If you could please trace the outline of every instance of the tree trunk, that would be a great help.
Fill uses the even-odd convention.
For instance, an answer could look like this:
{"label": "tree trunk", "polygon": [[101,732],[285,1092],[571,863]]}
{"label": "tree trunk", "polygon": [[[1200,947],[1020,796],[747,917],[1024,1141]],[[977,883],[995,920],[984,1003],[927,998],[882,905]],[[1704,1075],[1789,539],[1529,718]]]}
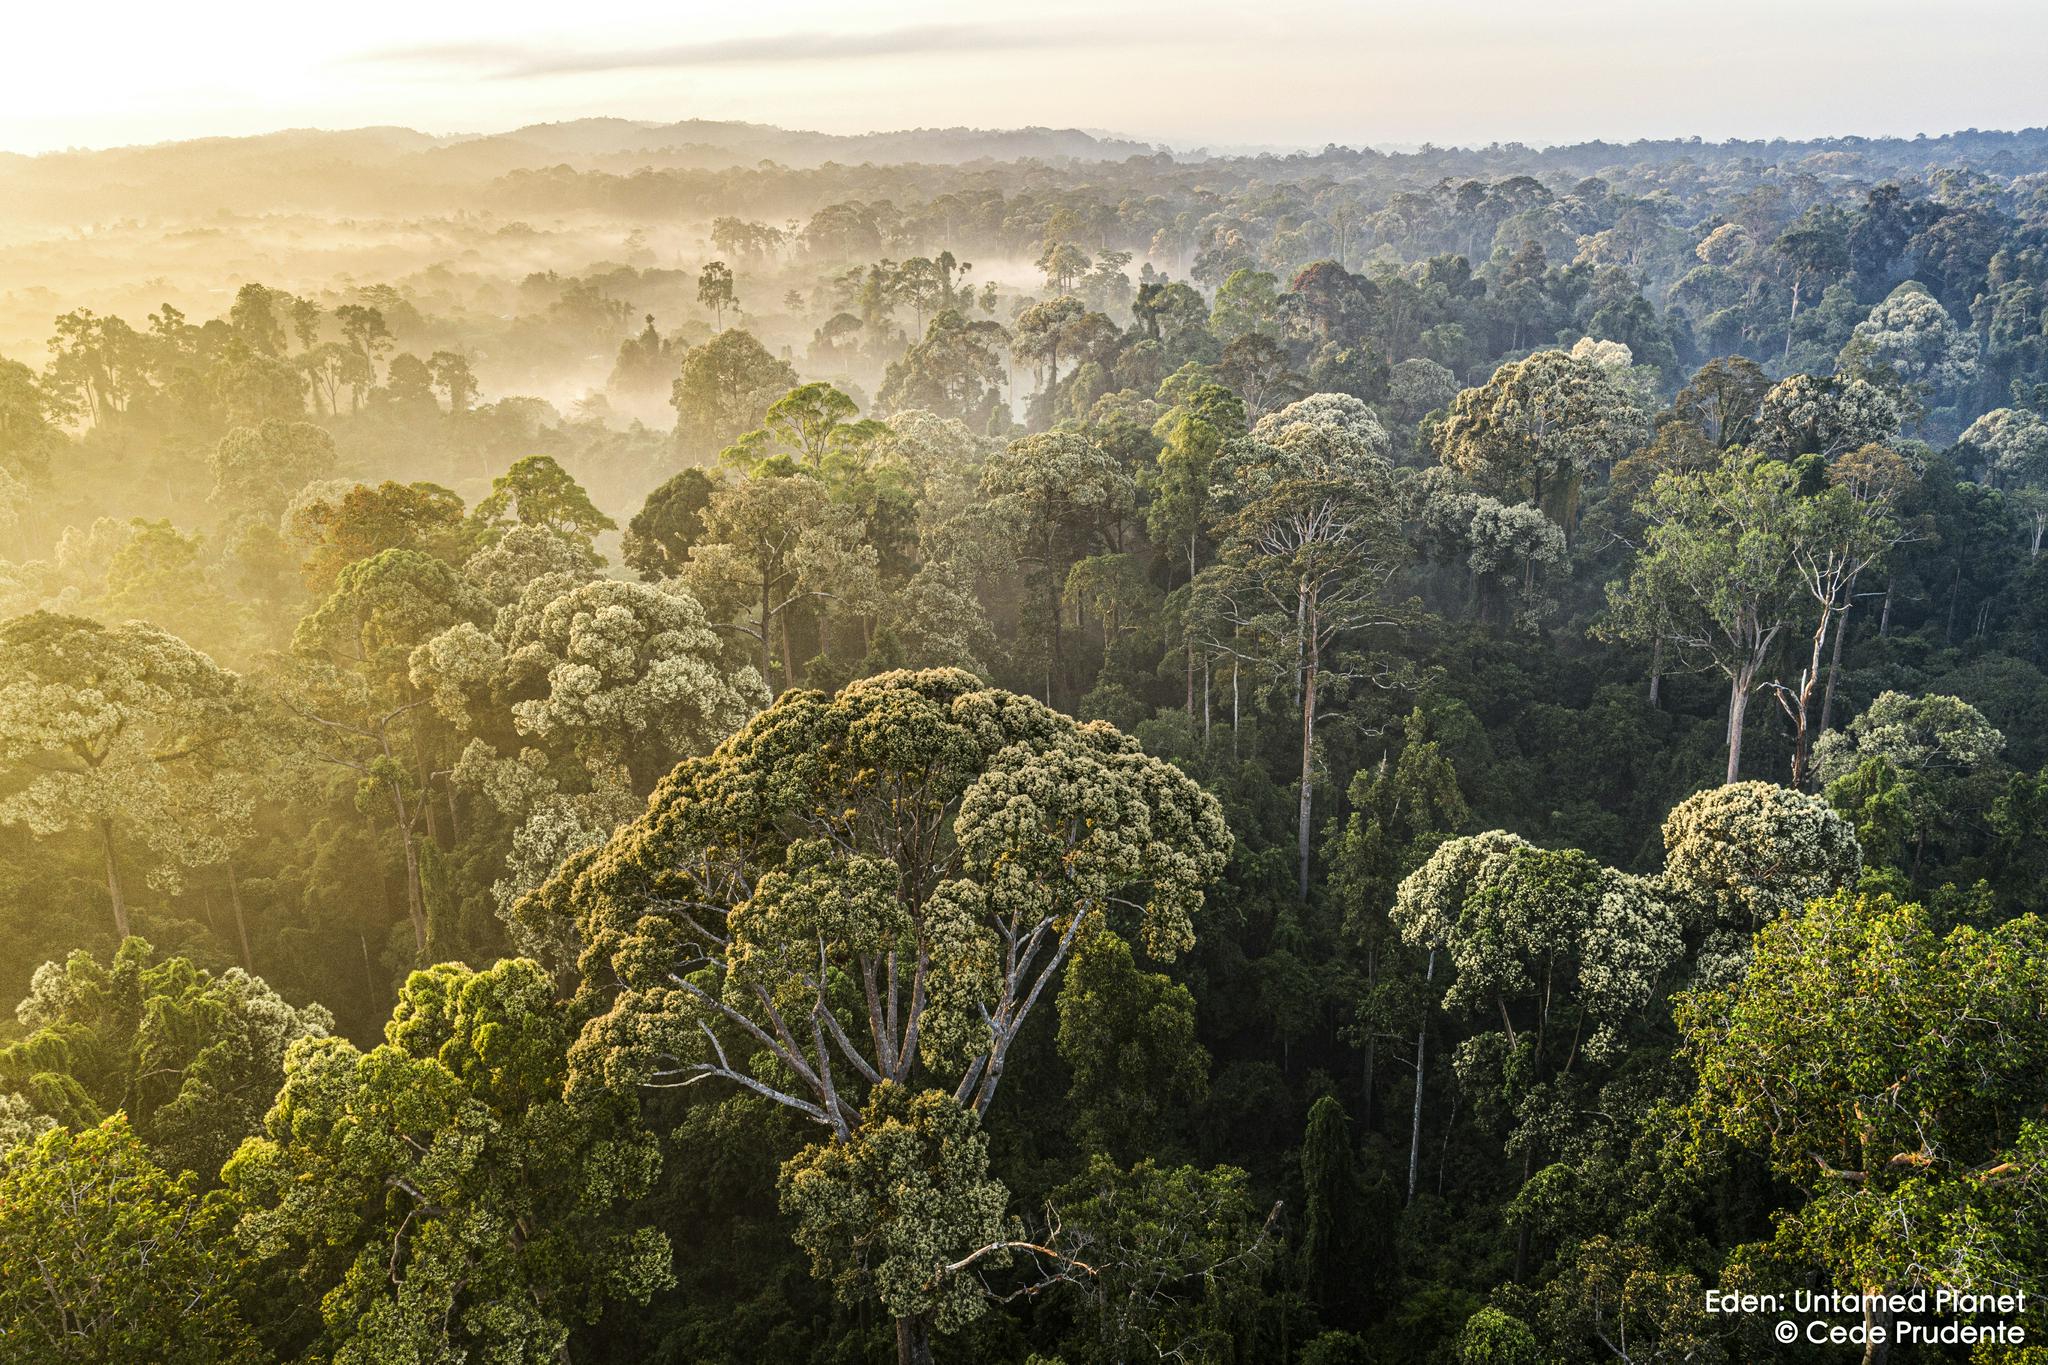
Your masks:
{"label": "tree trunk", "polygon": [[791,632],[788,609],[778,613],[780,641],[782,654],[783,690],[790,690],[797,685],[796,668],[791,640]]}
{"label": "tree trunk", "polygon": [[772,697],[775,687],[771,648],[772,592],[770,580],[764,576],[761,589],[759,650],[760,654],[760,673],[764,685],[770,688]]}
{"label": "tree trunk", "polygon": [[[1419,1156],[1426,1071],[1426,1043],[1428,1018],[1425,1006],[1425,1013],[1417,1033],[1415,1065],[1416,1069],[1415,1090],[1411,1122],[1411,1143],[1409,1156],[1407,1202],[1411,1206],[1415,1197],[1419,1171]],[[1433,981],[1435,950],[1429,952],[1425,983]]]}
{"label": "tree trunk", "polygon": [[1952,582],[1945,619],[1944,636],[1944,645],[1952,644],[1956,605],[1958,600],[1962,565],[1958,556]]}
{"label": "tree trunk", "polygon": [[107,884],[118,941],[125,941],[131,934],[130,918],[116,863],[110,820],[102,820],[100,824],[103,846]]}
{"label": "tree trunk", "polygon": [[[1194,714],[1194,641],[1184,618],[1183,633],[1187,651],[1187,700],[1190,719]],[[1198,547],[1198,533],[1191,533],[1188,542],[1188,558],[1190,597],[1192,602],[1192,583],[1197,571]],[[1204,683],[1204,705],[1206,713],[1208,663],[1206,650],[1203,659]]]}
{"label": "tree trunk", "polygon": [[1233,656],[1231,704],[1232,749],[1233,763],[1239,760],[1239,747],[1238,732],[1240,714],[1239,661]]}
{"label": "tree trunk", "polygon": [[[1056,693],[1063,696],[1065,689],[1065,671],[1063,665],[1064,629],[1062,604],[1056,586],[1048,592],[1050,607],[1050,655],[1047,678],[1047,705],[1057,707],[1059,703],[1055,699]],[[1052,562],[1049,555],[1048,566]]]}
{"label": "tree trunk", "polygon": [[[1824,689],[1817,733],[1824,735],[1830,727],[1832,710],[1844,641],[1848,628],[1847,617],[1850,606],[1845,606],[1834,636]],[[1850,601],[1853,606],[1853,579],[1851,583]]]}
{"label": "tree trunk", "polygon": [[920,1316],[895,1319],[898,1365],[934,1365],[930,1337],[930,1324],[928,1318]]}
{"label": "tree trunk", "polygon": [[1725,782],[1732,785],[1739,780],[1739,774],[1744,722],[1749,694],[1750,671],[1745,669],[1732,680],[1727,739],[1727,762]]}
{"label": "tree trunk", "polygon": [[1297,840],[1298,868],[1298,898],[1306,903],[1309,886],[1312,815],[1313,769],[1319,654],[1316,642],[1308,640],[1302,699],[1302,740]]}
{"label": "tree trunk", "polygon": [[378,989],[365,934],[359,931],[359,941],[365,973],[366,993],[369,1014],[373,1017],[380,1013],[381,993]]}
{"label": "tree trunk", "polygon": [[1648,691],[1648,700],[1653,709],[1659,708],[1664,639],[1660,633],[1654,640]]}
{"label": "tree trunk", "polygon": [[428,930],[417,847],[402,795],[394,785],[392,789],[392,800],[405,863],[407,902],[408,913],[414,933],[417,959],[424,966],[428,945]]}
{"label": "tree trunk", "polygon": [[239,881],[232,859],[228,859],[225,864],[230,892],[230,899],[238,937],[242,961],[245,970],[254,975],[253,961],[242,899],[239,890]]}
{"label": "tree trunk", "polygon": [[[1896,1335],[1895,1327],[1896,1321],[1888,1311],[1881,1323],[1877,1318],[1868,1294],[1890,1292],[1882,1289],[1867,1290],[1864,1305],[1863,1321],[1866,1329],[1866,1343],[1862,1358],[1862,1365],[1882,1365],[1889,1359],[1891,1339]],[[1873,1328],[1884,1327],[1882,1340]]]}
{"label": "tree trunk", "polygon": [[1212,678],[1211,659],[1205,650],[1202,662],[1202,733],[1205,744],[1209,737],[1211,728],[1211,710]]}
{"label": "tree trunk", "polygon": [[[1372,1132],[1374,1117],[1374,1096],[1376,1085],[1376,1053],[1377,1033],[1369,1029],[1366,1034],[1362,1079],[1361,1125],[1364,1132]],[[1369,948],[1367,953],[1366,982],[1368,993],[1377,987],[1377,951]]]}
{"label": "tree trunk", "polygon": [[1781,368],[1789,364],[1789,354],[1793,339],[1793,330],[1799,308],[1802,279],[1799,273],[1795,272],[1792,290],[1790,313],[1788,317],[1786,340],[1781,360]]}
{"label": "tree trunk", "polygon": [[1820,621],[1812,638],[1809,662],[1799,681],[1799,687],[1791,712],[1794,729],[1794,742],[1791,766],[1791,787],[1802,792],[1807,787],[1812,738],[1811,718],[1813,692],[1819,684],[1823,668],[1822,659],[1828,636],[1836,621],[1837,613],[1831,605],[1823,605]]}
{"label": "tree trunk", "polygon": [[[1526,1278],[1530,1238],[1530,1229],[1527,1219],[1522,1219],[1517,1226],[1512,1271],[1512,1282],[1518,1285],[1522,1284]],[[1521,1168],[1521,1187],[1525,1189],[1531,1177],[1533,1166],[1533,1150],[1525,1144]]]}

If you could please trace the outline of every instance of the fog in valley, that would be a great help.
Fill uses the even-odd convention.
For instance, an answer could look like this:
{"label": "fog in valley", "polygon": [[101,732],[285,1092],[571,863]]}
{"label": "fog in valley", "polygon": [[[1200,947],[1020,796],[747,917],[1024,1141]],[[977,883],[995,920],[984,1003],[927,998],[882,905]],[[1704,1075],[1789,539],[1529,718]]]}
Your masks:
{"label": "fog in valley", "polygon": [[[581,118],[488,133],[313,129],[0,157],[0,992],[20,1007],[0,1023],[0,1362],[950,1362],[1432,1365],[1783,1360],[2038,1365],[2048,1230],[2048,131],[1228,152],[1073,129],[1050,82],[1042,127],[821,134],[736,121]],[[1850,1295],[1774,1324],[1771,1295]],[[944,27],[873,41],[965,49]],[[675,65],[752,61],[713,45]]]}

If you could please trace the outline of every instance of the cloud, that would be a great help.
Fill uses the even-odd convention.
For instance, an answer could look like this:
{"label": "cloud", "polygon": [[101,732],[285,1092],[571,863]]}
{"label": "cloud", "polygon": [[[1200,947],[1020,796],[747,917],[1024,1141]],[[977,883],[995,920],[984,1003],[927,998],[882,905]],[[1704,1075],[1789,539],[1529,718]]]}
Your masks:
{"label": "cloud", "polygon": [[449,43],[379,50],[346,59],[353,63],[467,68],[491,79],[518,79],[637,70],[681,69],[743,64],[768,64],[1068,46],[1075,40],[1063,35],[987,25],[927,25],[852,33],[802,33],[734,38],[709,42],[576,51],[549,44]]}

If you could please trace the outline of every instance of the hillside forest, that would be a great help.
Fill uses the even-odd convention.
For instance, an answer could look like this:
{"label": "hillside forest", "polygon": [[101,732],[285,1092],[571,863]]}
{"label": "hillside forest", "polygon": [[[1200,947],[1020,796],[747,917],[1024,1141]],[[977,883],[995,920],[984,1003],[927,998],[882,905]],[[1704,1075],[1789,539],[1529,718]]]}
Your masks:
{"label": "hillside forest", "polygon": [[[0,994],[17,1006],[0,1024],[0,1362],[890,1362],[1503,1365],[1844,1360],[2039,1365],[2048,1250],[2048,133],[1211,155],[1046,129],[827,137],[749,125],[591,120],[462,139],[374,128],[0,159]],[[1780,1344],[1768,1316],[1710,1311],[1708,1293],[2025,1294],[1982,1340],[1881,1341],[1907,1319],[1868,1300],[1836,1342]]]}

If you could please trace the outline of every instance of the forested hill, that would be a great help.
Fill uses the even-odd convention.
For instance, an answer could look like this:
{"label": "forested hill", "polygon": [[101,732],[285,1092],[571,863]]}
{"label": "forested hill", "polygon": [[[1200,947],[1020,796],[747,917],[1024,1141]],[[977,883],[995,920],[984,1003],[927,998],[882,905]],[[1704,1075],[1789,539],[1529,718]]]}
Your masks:
{"label": "forested hill", "polygon": [[[2048,200],[2043,135],[1197,158],[1064,133],[895,135],[841,144],[747,127],[590,122],[486,139],[315,133],[16,161],[0,262],[0,988],[20,1006],[0,1032],[0,1361],[394,1361],[1422,1365],[1832,1361],[1707,1293],[2025,1292],[1978,1325],[2048,1332]],[[1901,1347],[1887,1365],[2039,1365],[2006,1339]]]}
{"label": "forested hill", "polygon": [[846,135],[780,129],[764,125],[698,120],[661,124],[615,119],[585,119],[478,135],[432,135],[402,128],[314,129],[28,156],[0,153],[0,219],[32,222],[229,211],[260,213],[289,209],[455,209],[498,177],[514,171],[559,167],[627,174],[652,169],[724,170],[767,163],[798,170],[836,164],[1088,163],[1154,155],[1162,149],[1131,140],[1070,129],[922,129]]}
{"label": "forested hill", "polygon": [[[2048,129],[1961,132],[1911,138],[1847,136],[1798,140],[1704,142],[1698,139],[1595,141],[1536,148],[1516,143],[1381,152],[1366,138],[1290,154],[1218,155],[1074,129],[920,129],[859,134],[832,134],[700,119],[669,123],[589,118],[485,134],[430,134],[402,128],[312,129],[27,156],[0,152],[0,222],[52,226],[164,214],[270,213],[293,209],[448,211],[503,195],[503,178],[520,173],[569,171],[701,183],[685,174],[755,170],[775,177],[829,167],[923,167],[926,180],[946,180],[946,168],[971,166],[990,176],[1015,178],[1033,163],[1082,182],[1101,178],[1096,166],[1141,158],[1157,164],[1142,184],[1198,186],[1275,180],[1350,185],[1374,194],[1424,190],[1444,179],[1605,176],[1621,183],[1662,172],[1718,178],[1745,168],[1784,177],[1867,184],[1963,169],[2017,179],[2048,171]],[[800,198],[815,181],[799,177],[787,192]],[[567,200],[560,209],[621,206]]]}

